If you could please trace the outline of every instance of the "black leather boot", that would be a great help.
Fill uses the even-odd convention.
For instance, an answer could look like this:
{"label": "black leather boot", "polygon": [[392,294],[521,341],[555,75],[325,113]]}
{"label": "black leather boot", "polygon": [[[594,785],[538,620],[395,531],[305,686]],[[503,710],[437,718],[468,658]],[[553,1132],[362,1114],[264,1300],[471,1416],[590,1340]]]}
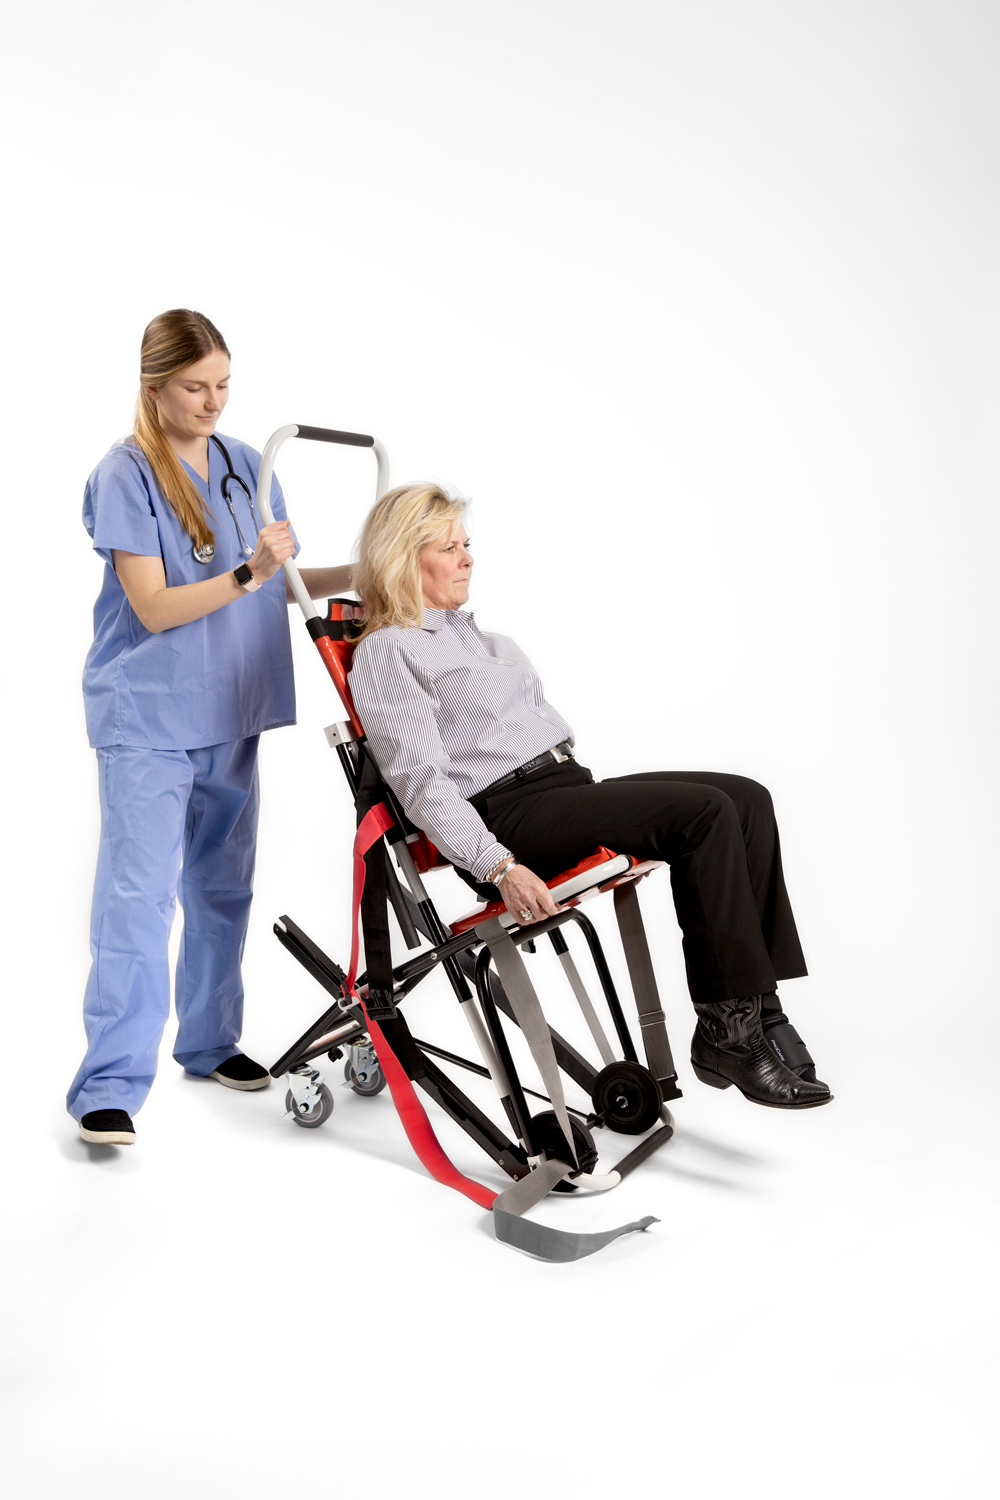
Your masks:
{"label": "black leather boot", "polygon": [[814,1061],[797,1031],[784,1013],[777,992],[772,992],[761,996],[761,1020],[765,1040],[786,1067],[807,1082],[818,1082]]}
{"label": "black leather boot", "polygon": [[746,1099],[766,1106],[789,1109],[815,1107],[830,1102],[832,1095],[826,1085],[803,1080],[785,1066],[765,1040],[761,1023],[761,996],[752,996],[744,999],[694,1004],[699,1019],[692,1043],[691,1064],[700,1081],[722,1090],[734,1083]]}

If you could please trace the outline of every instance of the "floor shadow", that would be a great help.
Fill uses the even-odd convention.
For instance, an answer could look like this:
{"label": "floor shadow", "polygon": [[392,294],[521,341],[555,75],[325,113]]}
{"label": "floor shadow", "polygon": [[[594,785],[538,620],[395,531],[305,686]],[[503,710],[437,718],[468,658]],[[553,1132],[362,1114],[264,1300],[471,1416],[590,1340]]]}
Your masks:
{"label": "floor shadow", "polygon": [[711,1172],[686,1167],[664,1156],[659,1156],[653,1164],[654,1169],[663,1171],[671,1175],[695,1182],[701,1185],[721,1189],[729,1193],[745,1194],[757,1191],[754,1187],[743,1182],[723,1177]]}
{"label": "floor shadow", "polygon": [[[624,1247],[639,1247],[646,1238],[645,1233],[632,1231],[620,1235],[595,1251],[572,1260],[550,1260],[517,1246],[497,1240],[492,1212],[485,1211],[474,1230],[489,1239],[493,1245],[505,1252],[512,1252],[529,1260],[538,1265],[552,1265],[564,1270],[590,1262],[600,1255],[602,1264],[606,1264]],[[553,1199],[551,1195],[542,1199],[532,1210],[552,1205]],[[550,1224],[545,1226],[557,1231],[566,1230],[573,1232],[572,1226]],[[651,1227],[659,1225],[662,1221],[657,1217]],[[609,1216],[605,1229],[613,1222],[613,1217]],[[586,1229],[582,1233],[600,1232]],[[596,1195],[587,1194],[588,1199]]]}
{"label": "floor shadow", "polygon": [[688,1145],[737,1164],[748,1166],[763,1166],[770,1165],[772,1159],[752,1154],[741,1148],[735,1147],[686,1129],[675,1129],[674,1138],[678,1144]]}
{"label": "floor shadow", "polygon": [[58,1148],[63,1156],[69,1161],[76,1164],[96,1166],[108,1169],[128,1172],[136,1169],[139,1164],[139,1158],[130,1156],[132,1146],[105,1145],[83,1141],[79,1136],[66,1135],[59,1138]]}
{"label": "floor shadow", "polygon": [[[363,1130],[354,1130],[349,1126],[342,1130],[336,1141],[338,1147],[357,1156],[377,1159],[382,1162],[391,1164],[425,1180],[434,1181],[433,1176],[421,1161],[406,1138]],[[481,1162],[458,1166],[458,1170],[475,1180],[481,1175],[489,1176],[501,1171],[485,1156]],[[498,1193],[511,1183],[504,1173],[500,1182],[491,1184]],[[294,1131],[294,1123],[289,1122]]]}

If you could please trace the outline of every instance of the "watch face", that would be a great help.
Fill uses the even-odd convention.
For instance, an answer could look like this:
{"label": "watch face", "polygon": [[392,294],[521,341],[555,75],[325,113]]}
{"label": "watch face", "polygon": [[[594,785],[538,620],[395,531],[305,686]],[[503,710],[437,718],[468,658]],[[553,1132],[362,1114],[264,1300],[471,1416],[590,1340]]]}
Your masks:
{"label": "watch face", "polygon": [[244,585],[252,581],[253,577],[252,573],[247,564],[240,564],[234,571],[237,582]]}

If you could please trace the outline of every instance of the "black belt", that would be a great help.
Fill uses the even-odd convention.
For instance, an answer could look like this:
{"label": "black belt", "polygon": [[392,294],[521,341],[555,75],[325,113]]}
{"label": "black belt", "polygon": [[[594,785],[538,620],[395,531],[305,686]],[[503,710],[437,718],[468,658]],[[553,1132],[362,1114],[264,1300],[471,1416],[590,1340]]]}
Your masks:
{"label": "black belt", "polygon": [[521,782],[532,772],[553,762],[560,763],[573,758],[571,743],[567,740],[535,757],[467,799],[472,803],[477,803],[506,787]]}

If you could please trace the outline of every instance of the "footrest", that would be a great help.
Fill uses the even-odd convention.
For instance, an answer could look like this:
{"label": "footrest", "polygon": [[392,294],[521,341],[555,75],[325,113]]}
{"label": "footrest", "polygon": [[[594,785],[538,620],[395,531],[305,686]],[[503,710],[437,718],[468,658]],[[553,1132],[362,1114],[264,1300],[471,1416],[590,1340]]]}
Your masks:
{"label": "footrest", "polygon": [[669,1140],[673,1134],[673,1125],[664,1120],[650,1135],[615,1165],[614,1169],[622,1179],[632,1171]]}

